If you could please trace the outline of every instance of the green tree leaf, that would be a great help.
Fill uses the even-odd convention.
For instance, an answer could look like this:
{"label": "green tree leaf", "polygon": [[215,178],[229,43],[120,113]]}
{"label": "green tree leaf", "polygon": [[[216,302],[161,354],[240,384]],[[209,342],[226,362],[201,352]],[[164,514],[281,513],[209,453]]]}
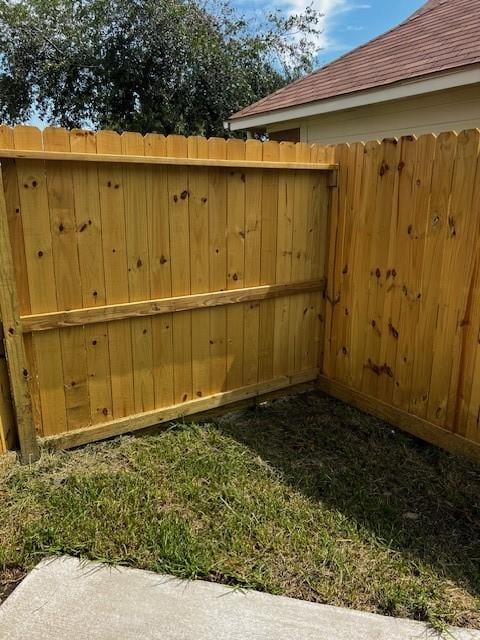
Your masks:
{"label": "green tree leaf", "polygon": [[71,127],[88,126],[145,132],[222,135],[223,121],[234,112],[274,91],[311,70],[320,15],[310,7],[302,14],[286,16],[278,11],[249,20],[233,9],[229,3],[194,0],[20,0],[13,2],[2,0],[0,4],[0,118],[11,124],[24,122],[37,112],[48,123]]}

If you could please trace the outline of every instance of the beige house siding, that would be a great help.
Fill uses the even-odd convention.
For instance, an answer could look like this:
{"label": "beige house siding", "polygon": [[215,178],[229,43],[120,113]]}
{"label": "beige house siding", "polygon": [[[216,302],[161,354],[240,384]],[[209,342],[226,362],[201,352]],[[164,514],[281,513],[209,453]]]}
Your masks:
{"label": "beige house siding", "polygon": [[302,142],[332,144],[344,142],[364,141],[415,134],[431,133],[480,127],[480,84],[467,86],[394,101],[374,104],[303,119],[299,121],[278,123],[267,128],[270,133],[300,126]]}

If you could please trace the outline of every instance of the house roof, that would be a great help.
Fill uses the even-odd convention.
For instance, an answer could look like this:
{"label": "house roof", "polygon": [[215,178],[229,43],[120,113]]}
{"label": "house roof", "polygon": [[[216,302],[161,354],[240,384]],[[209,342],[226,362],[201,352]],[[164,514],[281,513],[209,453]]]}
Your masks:
{"label": "house roof", "polygon": [[480,62],[480,0],[430,0],[401,24],[316,71],[294,82],[231,116],[231,120],[256,115],[367,90],[463,67]]}

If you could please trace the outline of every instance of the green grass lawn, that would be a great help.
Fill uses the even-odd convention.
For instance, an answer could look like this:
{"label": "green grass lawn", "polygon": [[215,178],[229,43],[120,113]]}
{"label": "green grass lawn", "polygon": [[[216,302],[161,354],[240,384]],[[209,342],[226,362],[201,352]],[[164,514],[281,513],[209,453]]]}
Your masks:
{"label": "green grass lawn", "polygon": [[71,452],[44,455],[41,461],[28,469],[5,457],[0,462],[0,580],[4,596],[29,568],[47,554],[66,554],[173,574],[180,577],[199,578],[325,603],[427,621],[438,627],[446,623],[480,628],[480,469],[473,464],[447,454],[396,431],[377,420],[318,393],[309,393],[231,414],[212,423],[196,426],[178,425],[157,435],[124,438]]}

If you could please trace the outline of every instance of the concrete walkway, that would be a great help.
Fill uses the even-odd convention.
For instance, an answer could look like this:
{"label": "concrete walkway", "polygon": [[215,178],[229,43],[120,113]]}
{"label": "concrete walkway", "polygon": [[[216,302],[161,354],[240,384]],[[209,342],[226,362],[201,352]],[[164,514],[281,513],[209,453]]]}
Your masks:
{"label": "concrete walkway", "polygon": [[[113,569],[93,563],[82,563],[70,557],[43,561],[22,583],[0,608],[0,640],[151,640],[409,640],[439,637],[423,624],[362,613],[254,592],[245,593],[202,581],[187,582],[143,571],[128,569]],[[459,640],[480,640],[480,632],[452,629],[453,637]]]}

